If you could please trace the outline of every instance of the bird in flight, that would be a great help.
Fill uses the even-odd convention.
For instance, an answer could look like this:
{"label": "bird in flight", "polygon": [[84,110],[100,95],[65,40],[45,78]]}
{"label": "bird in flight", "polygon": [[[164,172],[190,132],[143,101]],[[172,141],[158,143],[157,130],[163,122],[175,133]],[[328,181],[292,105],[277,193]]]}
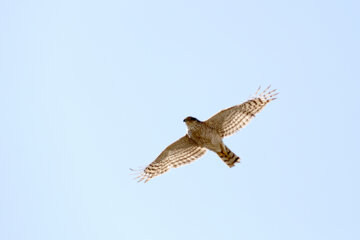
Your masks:
{"label": "bird in flight", "polygon": [[223,138],[233,134],[248,124],[255,116],[259,112],[270,102],[277,98],[273,98],[278,94],[275,89],[270,91],[270,86],[260,93],[260,86],[254,96],[244,103],[225,109],[219,112],[205,121],[201,121],[193,117],[186,117],[184,121],[188,129],[187,134],[170,145],[151,163],[143,169],[139,170],[140,172],[136,178],[140,181],[146,182],[153,178],[162,174],[168,171],[172,168],[176,168],[194,161],[204,155],[207,150],[213,151],[231,168],[238,162],[240,162],[240,158],[227,147],[223,142]]}

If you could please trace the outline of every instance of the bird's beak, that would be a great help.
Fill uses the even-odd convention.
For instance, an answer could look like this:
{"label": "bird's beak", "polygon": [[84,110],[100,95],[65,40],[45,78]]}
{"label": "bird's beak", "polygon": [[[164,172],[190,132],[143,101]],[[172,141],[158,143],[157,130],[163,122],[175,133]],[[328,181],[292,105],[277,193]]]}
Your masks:
{"label": "bird's beak", "polygon": [[183,122],[186,122],[186,119],[184,119]]}

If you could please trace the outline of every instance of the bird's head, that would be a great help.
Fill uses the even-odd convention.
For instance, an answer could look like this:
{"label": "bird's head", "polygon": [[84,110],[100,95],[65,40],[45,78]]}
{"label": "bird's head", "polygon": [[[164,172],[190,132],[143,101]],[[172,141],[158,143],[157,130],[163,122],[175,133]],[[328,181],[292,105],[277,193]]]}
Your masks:
{"label": "bird's head", "polygon": [[186,123],[199,122],[199,120],[193,117],[189,116],[190,117],[186,117],[183,121]]}

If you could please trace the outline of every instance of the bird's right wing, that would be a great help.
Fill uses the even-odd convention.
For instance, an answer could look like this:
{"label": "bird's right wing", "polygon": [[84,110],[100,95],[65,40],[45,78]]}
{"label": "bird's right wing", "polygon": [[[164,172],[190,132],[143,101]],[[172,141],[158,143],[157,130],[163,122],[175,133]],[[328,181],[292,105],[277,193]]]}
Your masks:
{"label": "bird's right wing", "polygon": [[176,168],[183,165],[188,164],[201,157],[206,152],[206,148],[201,147],[198,145],[191,139],[186,135],[175,142],[166,148],[155,160],[144,169],[140,171],[142,172],[136,177],[141,181],[145,180],[145,182],[149,181],[152,178],[162,174],[166,172],[172,168]]}
{"label": "bird's right wing", "polygon": [[252,118],[265,107],[267,103],[276,99],[277,98],[273,98],[279,93],[275,93],[276,89],[269,91],[270,86],[258,95],[260,88],[251,99],[239,105],[234,106],[223,110],[219,112],[204,122],[211,127],[215,128],[219,133],[221,137],[225,137],[233,134],[242,128],[249,123]]}

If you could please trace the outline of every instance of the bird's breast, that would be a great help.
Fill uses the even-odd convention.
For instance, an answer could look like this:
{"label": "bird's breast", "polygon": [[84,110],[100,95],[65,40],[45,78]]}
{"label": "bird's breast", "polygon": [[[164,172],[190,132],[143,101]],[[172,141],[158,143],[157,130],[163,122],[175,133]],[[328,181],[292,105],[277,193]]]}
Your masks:
{"label": "bird's breast", "polygon": [[222,142],[222,140],[220,136],[215,130],[208,128],[199,128],[197,129],[189,129],[188,134],[189,137],[193,140],[199,145],[207,148],[214,151],[217,151],[219,147]]}

